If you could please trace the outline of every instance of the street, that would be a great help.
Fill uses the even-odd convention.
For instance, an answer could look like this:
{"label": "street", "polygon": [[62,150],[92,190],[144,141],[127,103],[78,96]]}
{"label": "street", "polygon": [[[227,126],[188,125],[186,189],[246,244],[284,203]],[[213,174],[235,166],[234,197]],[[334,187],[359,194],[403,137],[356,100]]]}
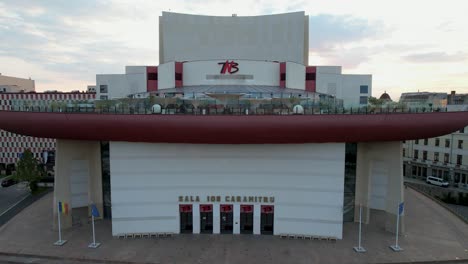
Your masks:
{"label": "street", "polygon": [[29,195],[29,193],[27,185],[23,183],[19,183],[8,187],[0,187],[0,216],[7,210],[21,200]]}

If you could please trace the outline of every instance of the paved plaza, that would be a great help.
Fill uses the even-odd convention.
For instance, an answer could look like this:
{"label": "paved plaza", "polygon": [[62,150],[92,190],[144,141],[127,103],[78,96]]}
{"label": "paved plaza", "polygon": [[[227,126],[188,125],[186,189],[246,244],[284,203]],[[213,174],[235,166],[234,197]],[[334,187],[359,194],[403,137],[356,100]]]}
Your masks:
{"label": "paved plaza", "polygon": [[[105,220],[96,222],[97,240],[103,244],[97,249],[90,249],[86,246],[91,242],[91,226],[88,222],[64,232],[63,237],[69,241],[62,247],[52,246],[57,239],[57,232],[52,230],[52,202],[53,194],[49,194],[24,210],[9,222],[0,228],[0,262],[65,263],[74,263],[112,261],[123,263],[298,263],[386,263],[452,260],[456,263],[463,263],[455,260],[468,259],[468,225],[428,198],[408,188],[405,192],[406,206],[406,233],[400,240],[400,244],[404,251],[396,253],[390,250],[389,245],[395,244],[394,235],[385,231],[382,225],[374,224],[379,222],[379,215],[373,217],[371,223],[363,228],[363,246],[367,249],[367,253],[361,254],[356,253],[351,249],[357,245],[357,235],[358,225],[354,223],[344,223],[344,239],[336,242],[284,239],[273,236],[229,235],[178,235],[172,238],[150,239],[146,238],[136,239],[119,239],[111,237],[111,221]],[[43,258],[39,256],[52,256]]]}

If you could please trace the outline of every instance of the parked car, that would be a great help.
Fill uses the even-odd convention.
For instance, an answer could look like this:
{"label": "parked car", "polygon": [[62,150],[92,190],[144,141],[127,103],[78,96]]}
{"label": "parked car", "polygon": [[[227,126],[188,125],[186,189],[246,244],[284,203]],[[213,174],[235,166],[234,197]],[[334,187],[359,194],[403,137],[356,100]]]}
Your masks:
{"label": "parked car", "polygon": [[444,179],[431,176],[428,176],[426,180],[427,183],[443,187],[448,187],[449,185],[450,184],[446,181]]}
{"label": "parked car", "polygon": [[3,187],[7,187],[15,184],[18,182],[14,179],[13,179],[9,178],[11,179],[6,179],[2,181],[1,186]]}

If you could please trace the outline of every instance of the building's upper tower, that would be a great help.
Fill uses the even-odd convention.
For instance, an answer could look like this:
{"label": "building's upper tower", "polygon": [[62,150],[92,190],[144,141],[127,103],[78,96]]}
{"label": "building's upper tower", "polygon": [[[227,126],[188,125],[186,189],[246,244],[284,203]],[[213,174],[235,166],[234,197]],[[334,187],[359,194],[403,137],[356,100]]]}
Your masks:
{"label": "building's upper tower", "polygon": [[238,59],[277,61],[288,61],[308,65],[308,16],[303,12],[299,12],[271,15],[242,17],[234,15],[230,17],[193,15],[164,12],[159,19],[159,60],[160,64],[172,61],[180,61]]}

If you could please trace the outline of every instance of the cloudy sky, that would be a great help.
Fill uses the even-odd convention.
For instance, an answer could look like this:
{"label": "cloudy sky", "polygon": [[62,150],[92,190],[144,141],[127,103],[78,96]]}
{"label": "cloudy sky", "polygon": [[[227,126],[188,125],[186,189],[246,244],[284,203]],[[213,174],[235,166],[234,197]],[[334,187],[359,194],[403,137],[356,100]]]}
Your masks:
{"label": "cloudy sky", "polygon": [[395,99],[403,92],[416,91],[432,91],[468,93],[468,1],[462,0],[426,1],[418,0],[352,0],[288,0],[258,0],[254,1],[232,0],[174,0],[170,1],[156,0],[79,0],[74,1],[52,0],[0,0],[0,74],[35,79],[38,91],[53,89],[66,91],[85,89],[86,85],[95,83],[95,74],[106,73],[123,73],[125,65],[158,65],[158,18],[162,11],[212,15],[260,15],[304,10],[309,17],[310,65],[342,65],[344,73],[373,73],[373,94],[378,96],[386,90]]}

